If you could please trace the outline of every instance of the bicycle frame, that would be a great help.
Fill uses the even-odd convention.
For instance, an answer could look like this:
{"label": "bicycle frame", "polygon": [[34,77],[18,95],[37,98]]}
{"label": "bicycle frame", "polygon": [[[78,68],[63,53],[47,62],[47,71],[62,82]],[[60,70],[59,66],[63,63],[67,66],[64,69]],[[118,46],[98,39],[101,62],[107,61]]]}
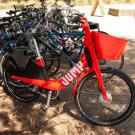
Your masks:
{"label": "bicycle frame", "polygon": [[[2,47],[0,49],[0,54],[1,56],[4,52],[5,54],[6,49],[9,48],[13,48],[14,44],[15,43],[12,43],[9,37],[6,32],[7,31],[5,31],[1,33],[0,38],[0,42],[2,45]],[[4,42],[3,43],[3,41],[4,41]]]}
{"label": "bicycle frame", "polygon": [[[80,61],[64,76],[57,80],[43,80],[28,78],[23,77],[19,76],[12,75],[12,78],[27,83],[41,87],[47,89],[51,91],[56,91],[61,90],[67,86],[68,85],[77,77],[78,77],[74,86],[73,96],[74,95],[75,95],[77,91],[77,87],[80,82],[84,77],[93,72],[95,72],[98,82],[101,93],[104,99],[105,100],[109,101],[109,99],[106,92],[102,78],[98,61],[96,55],[93,42],[92,39],[90,30],[89,25],[86,18],[84,17],[82,17],[80,18],[83,23],[82,22],[82,27],[85,34],[84,41],[84,46],[87,47],[90,53],[90,57],[92,60],[92,67],[89,66],[88,61],[88,60],[85,53],[83,53],[83,54]],[[39,56],[36,63],[40,66],[42,67],[46,66],[44,64],[44,62],[42,58],[40,54]],[[36,44],[35,40],[34,43]]]}
{"label": "bicycle frame", "polygon": [[[75,65],[74,61],[68,56],[66,51],[67,51],[63,44],[65,44],[65,41],[72,37],[73,36],[80,36],[80,38],[83,37],[84,34],[82,32],[78,32],[66,33],[50,32],[49,31],[48,36],[49,43],[52,47],[57,48],[57,49],[69,62],[70,63],[74,65]],[[57,44],[54,40],[53,42],[53,36],[58,36],[57,39],[58,39],[58,43]],[[83,46],[80,46],[80,48],[79,57],[81,55],[83,48]],[[62,47],[62,49],[61,49],[58,47]],[[62,35],[62,37],[59,36]],[[64,39],[65,38],[67,39]]]}

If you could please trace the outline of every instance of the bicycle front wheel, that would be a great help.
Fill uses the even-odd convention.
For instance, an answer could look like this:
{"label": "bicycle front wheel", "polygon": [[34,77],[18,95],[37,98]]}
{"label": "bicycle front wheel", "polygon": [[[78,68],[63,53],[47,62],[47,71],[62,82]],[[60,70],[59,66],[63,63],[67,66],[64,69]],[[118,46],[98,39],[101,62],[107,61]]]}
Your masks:
{"label": "bicycle front wheel", "polygon": [[[134,85],[133,81],[124,73],[116,69],[110,68],[108,68],[101,71],[104,83],[107,93],[107,94],[110,98],[112,100],[111,103],[106,103],[103,98],[99,88],[99,86],[94,72],[88,75],[82,80],[77,89],[77,92],[75,98],[75,103],[77,108],[84,117],[89,121],[95,124],[103,126],[107,126],[119,124],[130,116],[134,110],[135,102],[134,95],[135,97]],[[111,76],[109,75],[113,76],[111,78],[106,76]]]}

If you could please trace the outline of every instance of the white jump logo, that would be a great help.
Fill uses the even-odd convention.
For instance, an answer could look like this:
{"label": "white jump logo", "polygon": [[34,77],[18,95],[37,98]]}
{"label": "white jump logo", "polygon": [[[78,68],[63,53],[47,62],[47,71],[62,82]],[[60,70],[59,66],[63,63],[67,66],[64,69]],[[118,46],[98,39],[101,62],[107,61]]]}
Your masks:
{"label": "white jump logo", "polygon": [[71,69],[63,78],[62,76],[62,82],[66,87],[72,80],[73,82],[73,79],[77,77],[77,75],[81,73],[84,69],[83,68],[83,64],[80,60],[76,65],[76,66]]}

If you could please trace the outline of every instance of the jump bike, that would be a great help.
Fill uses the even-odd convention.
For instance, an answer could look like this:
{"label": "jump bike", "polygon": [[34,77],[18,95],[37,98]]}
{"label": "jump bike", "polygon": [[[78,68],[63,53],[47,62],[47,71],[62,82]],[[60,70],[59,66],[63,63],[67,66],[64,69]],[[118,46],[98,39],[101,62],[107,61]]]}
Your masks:
{"label": "jump bike", "polygon": [[[3,73],[5,85],[9,90],[13,96],[17,99],[24,101],[32,100],[35,96],[36,93],[40,94],[41,90],[43,91],[47,91],[47,102],[44,108],[45,112],[47,110],[50,104],[51,98],[53,93],[61,90],[71,83],[75,79],[73,94],[75,100],[75,104],[78,110],[88,121],[98,125],[105,126],[115,125],[120,123],[129,117],[133,113],[135,106],[135,102],[134,98],[135,96],[134,83],[126,74],[119,70],[111,68],[100,69],[98,60],[102,57],[98,54],[100,47],[96,45],[101,45],[95,43],[98,42],[97,36],[99,36],[99,32],[90,32],[89,25],[85,17],[80,17],[81,26],[85,34],[84,39],[84,51],[80,60],[77,64],[73,63],[74,65],[72,69],[59,79],[48,79],[47,73],[45,69],[45,64],[40,53],[35,39],[32,33],[26,34],[29,41],[29,46],[33,47],[35,50],[34,54],[26,49],[19,50],[18,57],[20,53],[23,57],[18,58],[26,63],[26,65],[26,67],[19,67],[16,62],[16,55],[17,50],[13,48],[13,52],[9,52],[9,55],[4,65]],[[32,90],[25,91],[25,93],[30,92],[34,94],[30,97],[23,97],[15,93],[15,91],[19,90],[18,88],[14,89],[9,81],[15,81],[18,83],[22,82],[34,86]],[[111,58],[118,59],[123,52],[124,47],[122,47],[120,53],[112,56],[111,51],[108,53]],[[122,39],[119,39],[122,46],[127,42]],[[26,62],[26,57],[30,61]],[[101,34],[104,36],[109,36],[107,35]],[[107,77],[111,75],[113,77]]]}

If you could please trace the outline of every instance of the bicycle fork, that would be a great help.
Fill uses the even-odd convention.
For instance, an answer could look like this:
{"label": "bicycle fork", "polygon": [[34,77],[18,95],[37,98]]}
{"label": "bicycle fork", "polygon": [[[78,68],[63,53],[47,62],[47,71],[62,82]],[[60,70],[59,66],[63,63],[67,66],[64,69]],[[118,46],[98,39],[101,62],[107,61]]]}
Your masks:
{"label": "bicycle fork", "polygon": [[92,60],[92,65],[96,74],[96,75],[98,82],[101,92],[102,95],[104,100],[107,101],[109,101],[110,103],[111,99],[107,96],[106,88],[105,90],[103,79],[101,74],[99,65],[96,55],[93,43],[92,43],[88,46],[87,46],[90,51],[90,56]]}

